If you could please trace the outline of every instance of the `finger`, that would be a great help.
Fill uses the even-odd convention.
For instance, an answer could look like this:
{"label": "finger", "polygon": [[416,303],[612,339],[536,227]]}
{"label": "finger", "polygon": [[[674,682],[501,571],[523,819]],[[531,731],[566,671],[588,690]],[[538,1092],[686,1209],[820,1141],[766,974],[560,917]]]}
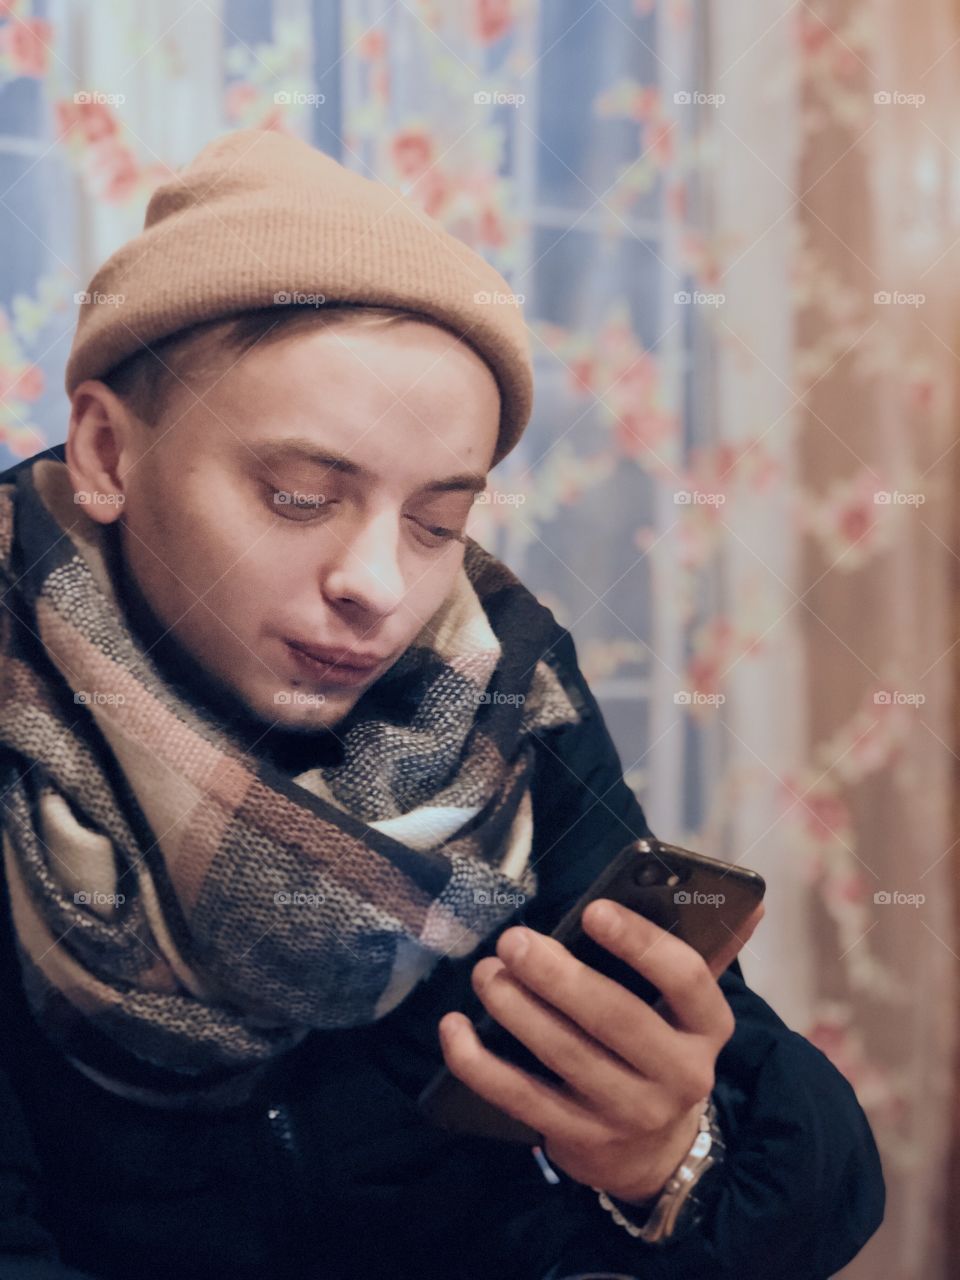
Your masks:
{"label": "finger", "polygon": [[765,905],[761,902],[744,922],[734,930],[730,930],[730,937],[728,941],[715,956],[710,959],[709,966],[712,974],[718,978],[723,974],[742,949],[746,946],[765,913]]}
{"label": "finger", "polygon": [[596,1122],[579,1102],[552,1085],[499,1058],[484,1046],[469,1020],[461,1013],[448,1013],[439,1022],[441,1045],[445,1062],[450,1071],[481,1097],[542,1135],[552,1135],[556,1140],[589,1142],[596,1139]]}
{"label": "finger", "polygon": [[[631,910],[609,899],[596,899],[585,908],[581,918],[584,927],[593,938],[649,980],[660,992],[680,1028],[725,1043],[733,1031],[733,1014],[707,963],[690,945]],[[601,904],[610,910],[609,920],[596,908]]]}
{"label": "finger", "polygon": [[[557,940],[525,928],[506,929],[497,943],[498,956],[506,961],[510,973],[544,1002],[563,1015],[566,1026],[575,1025],[593,1042],[648,1080],[674,1079],[682,1083],[689,1075],[698,1078],[704,1074],[686,1036],[668,1024],[656,1010],[620,983],[579,960]],[[541,1050],[562,1053],[567,1046],[551,1045],[546,1035],[536,1045],[525,1037],[532,1026],[523,1022],[521,1016],[530,1010],[518,1002],[511,1016],[510,1030],[540,1057]],[[511,934],[526,936],[529,946],[522,956],[512,956],[508,949]],[[587,1092],[582,1084],[567,1074],[566,1064],[558,1068],[546,1062],[581,1092]],[[510,1016],[510,998],[504,995],[504,1012]],[[575,1071],[581,1066],[576,1059],[571,1065]]]}
{"label": "finger", "polygon": [[[474,987],[488,1012],[548,1067],[563,1079],[587,1108],[618,1124],[650,1120],[653,1128],[660,1114],[662,1090],[556,1009],[543,1001],[520,981],[495,957],[486,957],[474,967],[472,978]],[[690,1105],[704,1094],[699,1093],[691,1099]]]}

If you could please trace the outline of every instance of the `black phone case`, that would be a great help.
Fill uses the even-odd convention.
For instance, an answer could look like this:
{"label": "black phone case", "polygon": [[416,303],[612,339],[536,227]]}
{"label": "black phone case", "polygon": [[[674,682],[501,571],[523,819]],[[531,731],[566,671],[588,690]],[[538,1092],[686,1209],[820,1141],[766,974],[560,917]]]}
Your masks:
{"label": "black phone case", "polygon": [[[580,926],[580,917],[587,903],[598,897],[611,898],[684,940],[708,960],[718,952],[764,896],[765,884],[760,874],[648,837],[625,845],[549,935],[563,943],[578,959],[627,988],[647,1003],[654,1004],[661,994],[646,978],[592,939]],[[539,1143],[541,1136],[524,1124],[496,1108],[443,1068],[419,1095],[418,1106],[432,1122],[455,1131],[531,1145]],[[562,1087],[564,1081],[486,1011],[474,1025],[482,1043],[494,1053],[530,1073]]]}

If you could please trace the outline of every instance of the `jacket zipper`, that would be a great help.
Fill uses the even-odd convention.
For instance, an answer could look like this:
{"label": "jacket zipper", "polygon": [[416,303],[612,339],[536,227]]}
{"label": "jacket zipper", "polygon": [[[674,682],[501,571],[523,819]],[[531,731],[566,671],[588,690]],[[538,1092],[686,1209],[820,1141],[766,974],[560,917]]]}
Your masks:
{"label": "jacket zipper", "polygon": [[297,1150],[294,1138],[292,1122],[287,1108],[282,1104],[268,1106],[267,1115],[276,1141],[289,1155],[294,1162],[296,1159]]}
{"label": "jacket zipper", "polygon": [[[282,1102],[277,1101],[268,1105],[266,1113],[275,1147],[280,1150],[281,1182],[281,1199],[284,1213],[292,1212],[299,1221],[300,1238],[305,1241],[312,1237],[315,1227],[308,1210],[304,1186],[305,1175],[301,1155],[301,1151],[292,1117],[288,1107]],[[290,1224],[288,1220],[282,1224],[283,1246],[288,1248],[290,1237]]]}

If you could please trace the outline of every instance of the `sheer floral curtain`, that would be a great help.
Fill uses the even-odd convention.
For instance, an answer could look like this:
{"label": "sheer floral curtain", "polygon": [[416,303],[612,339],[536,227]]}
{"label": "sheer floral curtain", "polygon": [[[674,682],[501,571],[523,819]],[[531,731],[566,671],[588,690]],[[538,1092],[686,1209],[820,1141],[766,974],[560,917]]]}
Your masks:
{"label": "sheer floral curtain", "polygon": [[952,902],[951,780],[956,746],[952,710],[951,495],[957,437],[956,355],[960,153],[956,116],[958,13],[937,0],[910,6],[854,3],[713,7],[708,47],[713,79],[728,95],[713,128],[717,201],[711,221],[727,303],[717,312],[718,432],[746,460],[756,431],[779,465],[766,500],[727,507],[720,556],[733,618],[750,615],[751,590],[764,600],[756,640],[722,659],[729,736],[714,797],[737,822],[729,852],[767,872],[774,884],[766,931],[756,939],[749,975],[788,1020],[827,1052],[855,1085],[881,1140],[890,1194],[887,1222],[848,1273],[899,1278],[953,1274],[942,1231],[952,1214],[944,1194],[956,1020],[956,935]]}
{"label": "sheer floral curtain", "polygon": [[221,130],[252,126],[288,130],[394,186],[494,261],[523,299],[536,351],[537,410],[523,442],[498,470],[472,527],[570,625],[633,784],[659,834],[761,870],[770,881],[768,918],[742,961],[749,981],[846,1073],[873,1119],[891,1189],[887,1223],[846,1274],[859,1280],[947,1280],[945,1179],[957,1006],[950,795],[954,757],[951,486],[957,438],[956,274],[960,240],[960,143],[956,95],[960,21],[946,0],[741,0],[736,5],[705,0],[208,0],[0,1],[0,465],[65,438],[67,407],[60,386],[80,292],[103,256],[138,229],[152,186]]}

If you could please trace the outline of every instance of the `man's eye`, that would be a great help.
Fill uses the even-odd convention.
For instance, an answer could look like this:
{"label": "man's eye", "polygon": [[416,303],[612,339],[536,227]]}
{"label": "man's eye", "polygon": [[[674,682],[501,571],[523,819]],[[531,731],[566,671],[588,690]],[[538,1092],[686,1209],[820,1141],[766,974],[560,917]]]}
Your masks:
{"label": "man's eye", "polygon": [[425,524],[412,517],[408,517],[413,523],[426,537],[417,538],[423,545],[436,548],[454,540],[465,542],[465,535],[459,531],[442,526]]}
{"label": "man's eye", "polygon": [[[295,523],[311,523],[338,504],[335,499],[328,499],[319,494],[307,494],[299,491],[275,489],[271,487],[266,492],[265,499],[268,506],[276,515]],[[456,529],[438,525],[425,523],[411,516],[407,516],[417,530],[417,538],[425,547],[438,548],[454,541],[466,542],[465,534]]]}
{"label": "man's eye", "polygon": [[266,498],[267,504],[275,514],[294,522],[309,522],[335,504],[330,500],[326,499],[325,495],[305,493],[294,490],[271,489],[267,491]]}

